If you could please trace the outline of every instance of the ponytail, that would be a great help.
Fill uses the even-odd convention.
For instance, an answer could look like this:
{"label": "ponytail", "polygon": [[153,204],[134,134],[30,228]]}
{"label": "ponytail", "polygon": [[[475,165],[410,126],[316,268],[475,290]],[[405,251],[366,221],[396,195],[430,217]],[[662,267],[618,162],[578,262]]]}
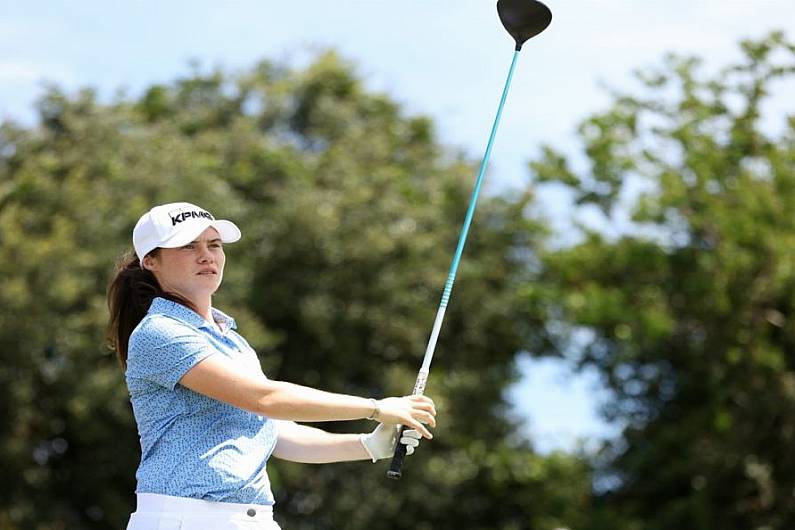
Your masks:
{"label": "ponytail", "polygon": [[129,336],[146,314],[153,299],[162,293],[159,283],[151,271],[145,269],[141,266],[139,258],[133,253],[128,253],[117,263],[113,279],[108,287],[107,298],[110,315],[107,330],[107,340],[109,345],[117,354],[122,367],[126,371]]}
{"label": "ponytail", "polygon": [[[107,344],[116,352],[123,370],[126,370],[127,363],[129,338],[135,328],[141,321],[147,313],[154,298],[162,297],[192,308],[192,304],[180,296],[163,291],[158,281],[152,272],[142,267],[139,258],[131,252],[124,255],[116,265],[113,278],[109,285],[107,292],[107,301],[110,314],[107,329]],[[156,248],[148,254],[153,257],[157,256],[160,249]]]}

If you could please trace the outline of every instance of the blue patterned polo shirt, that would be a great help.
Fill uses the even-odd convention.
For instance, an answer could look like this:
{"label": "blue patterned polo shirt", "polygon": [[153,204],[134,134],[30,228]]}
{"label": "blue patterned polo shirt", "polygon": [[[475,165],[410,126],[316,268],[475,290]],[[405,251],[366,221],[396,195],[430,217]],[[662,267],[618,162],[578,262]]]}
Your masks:
{"label": "blue patterned polo shirt", "polygon": [[126,380],[139,433],[142,453],[137,474],[137,493],[152,493],[222,502],[274,505],[274,500],[265,466],[275,446],[277,435],[274,421],[205,396],[177,383],[187,371],[209,355],[225,355],[246,369],[262,371],[257,356],[247,342],[235,330],[235,320],[215,309],[211,310],[222,331],[208,323],[198,314],[182,305],[162,298],[155,298],[147,314],[133,332],[129,341]]}

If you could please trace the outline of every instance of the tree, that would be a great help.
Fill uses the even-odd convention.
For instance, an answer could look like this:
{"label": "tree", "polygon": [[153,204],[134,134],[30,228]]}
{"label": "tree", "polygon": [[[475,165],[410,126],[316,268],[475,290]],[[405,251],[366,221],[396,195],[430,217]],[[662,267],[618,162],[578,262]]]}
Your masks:
{"label": "tree", "polygon": [[[327,52],[302,71],[266,61],[239,75],[196,70],[172,83],[149,87],[141,96],[102,103],[88,88],[71,97],[52,86],[38,102],[39,123],[31,128],[5,121],[0,128],[0,308],[0,400],[4,421],[0,423],[0,526],[6,529],[121,528],[133,507],[134,473],[139,456],[138,439],[118,364],[102,342],[106,315],[104,292],[115,259],[128,249],[131,230],[139,215],[154,204],[186,199],[239,222],[245,240],[229,247],[225,285],[214,303],[236,317],[241,331],[257,349],[267,375],[336,391],[378,396],[407,393],[412,385],[469,194],[475,167],[466,157],[440,145],[429,118],[407,116],[385,95],[368,93],[350,65]],[[519,435],[502,393],[516,378],[514,358],[521,350],[541,348],[547,338],[537,332],[541,316],[520,297],[521,288],[538,272],[526,264],[546,233],[543,224],[524,215],[533,195],[483,197],[440,342],[429,389],[442,411],[436,437],[409,460],[404,482],[387,483],[381,467],[362,463],[316,467],[271,463],[270,472],[279,503],[277,513],[293,528],[552,528],[581,521],[590,501],[588,462],[576,455],[538,456]],[[365,425],[330,425],[331,429],[371,428]]]}
{"label": "tree", "polygon": [[531,166],[539,182],[561,182],[571,190],[580,208],[599,208],[608,223],[616,223],[628,209],[635,227],[612,239],[593,228],[584,228],[581,243],[544,255],[544,281],[528,288],[528,298],[545,307],[559,330],[555,352],[581,351],[580,364],[596,367],[615,396],[606,409],[607,417],[625,424],[622,438],[605,449],[601,503],[642,522],[645,529],[783,529],[795,526],[795,459],[792,452],[795,430],[795,115],[774,117],[781,130],[771,132],[762,119],[770,93],[795,74],[795,48],[778,32],[762,40],[742,42],[743,60],[711,78],[704,76],[697,59],[669,57],[662,69],[640,74],[646,90],[642,95],[616,94],[612,107],[585,120],[579,130],[589,168],[575,172],[568,157],[548,146]]}

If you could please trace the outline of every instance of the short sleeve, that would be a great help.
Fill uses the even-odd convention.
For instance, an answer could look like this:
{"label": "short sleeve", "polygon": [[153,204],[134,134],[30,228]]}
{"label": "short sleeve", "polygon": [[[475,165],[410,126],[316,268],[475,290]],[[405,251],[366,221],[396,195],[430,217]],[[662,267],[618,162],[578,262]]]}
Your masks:
{"label": "short sleeve", "polygon": [[128,349],[127,377],[143,379],[173,390],[181,378],[196,364],[216,351],[207,339],[197,330],[189,325],[171,318],[161,316],[153,318],[146,318],[131,336]]}

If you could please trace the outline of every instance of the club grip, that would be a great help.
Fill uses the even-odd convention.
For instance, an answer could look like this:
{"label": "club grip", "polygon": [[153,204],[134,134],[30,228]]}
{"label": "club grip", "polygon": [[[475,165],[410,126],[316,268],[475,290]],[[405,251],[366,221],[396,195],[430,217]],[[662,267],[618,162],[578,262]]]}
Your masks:
{"label": "club grip", "polygon": [[398,442],[396,445],[394,454],[388,471],[387,472],[387,477],[394,480],[399,480],[401,477],[401,471],[404,459],[407,452],[407,446],[399,442],[405,428],[404,426],[400,426],[397,438]]}

